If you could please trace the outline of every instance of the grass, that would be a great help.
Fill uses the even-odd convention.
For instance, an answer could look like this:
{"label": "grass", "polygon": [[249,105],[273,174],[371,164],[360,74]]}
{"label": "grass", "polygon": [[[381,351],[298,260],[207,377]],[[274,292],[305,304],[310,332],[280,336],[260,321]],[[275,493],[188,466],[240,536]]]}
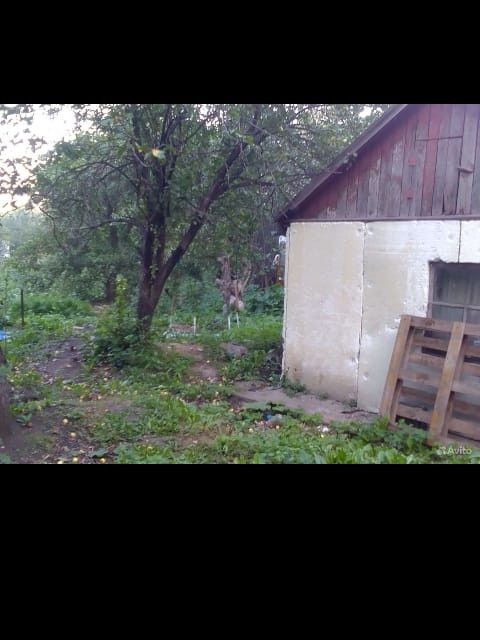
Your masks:
{"label": "grass", "polygon": [[[49,341],[67,337],[76,325],[95,324],[93,316],[64,317],[57,314],[28,316],[25,330],[15,335],[9,343],[9,380],[17,394],[27,389],[38,395],[38,399],[14,403],[12,409],[15,417],[27,423],[38,412],[55,405],[59,420],[67,420],[88,436],[91,445],[90,458],[108,455],[109,460],[122,464],[456,464],[478,463],[480,452],[462,455],[426,446],[425,433],[403,423],[394,431],[389,430],[385,422],[379,419],[368,425],[353,422],[332,424],[326,428],[320,415],[313,416],[281,406],[273,406],[273,413],[282,416],[273,428],[266,427],[265,419],[268,408],[260,403],[251,403],[240,409],[231,403],[234,380],[261,378],[270,382],[279,382],[279,348],[281,344],[281,321],[278,317],[260,316],[242,318],[241,327],[232,326],[231,330],[200,334],[196,339],[219,369],[223,380],[216,382],[189,379],[190,358],[159,348],[160,332],[155,330],[149,345],[139,346],[131,352],[127,364],[120,370],[109,364],[87,368],[79,379],[45,386],[35,369],[42,349],[48,347]],[[220,346],[225,341],[246,346],[249,351],[243,358],[229,358]],[[49,450],[53,445],[50,436],[39,436],[35,443],[38,449]],[[303,387],[286,382],[283,386],[292,393],[303,391]],[[8,463],[8,456],[1,454],[0,463]]]}
{"label": "grass", "polygon": [[478,463],[479,458],[475,456],[452,456],[448,459],[418,441],[416,433],[391,434],[379,420],[371,426],[351,424],[334,427],[327,433],[322,433],[301,419],[290,419],[278,429],[270,430],[263,429],[244,415],[235,426],[230,427],[231,432],[218,435],[207,443],[192,444],[182,447],[175,441],[158,446],[143,443],[123,444],[116,451],[117,463],[152,464],[160,463],[233,464],[415,464],[438,463]]}
{"label": "grass", "polygon": [[[253,316],[251,317],[242,317],[242,323],[239,327],[232,325],[231,329],[215,333],[201,334],[197,339],[204,347],[211,358],[220,364],[220,373],[227,382],[257,378],[276,383],[280,382],[281,372],[281,343],[282,321],[276,316]],[[230,342],[244,346],[248,349],[248,353],[240,358],[229,357],[222,348],[220,344]]]}

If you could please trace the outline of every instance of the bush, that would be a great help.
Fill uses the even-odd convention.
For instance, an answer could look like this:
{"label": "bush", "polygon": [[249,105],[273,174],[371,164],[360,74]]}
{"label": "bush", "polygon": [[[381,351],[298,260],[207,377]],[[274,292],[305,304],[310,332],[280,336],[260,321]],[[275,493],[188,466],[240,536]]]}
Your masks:
{"label": "bush", "polygon": [[282,315],[284,307],[284,291],[282,286],[278,285],[274,285],[266,289],[262,289],[256,285],[250,285],[245,292],[245,300],[246,310],[256,314],[265,314]]}
{"label": "bush", "polygon": [[136,318],[127,306],[126,295],[127,284],[124,276],[118,276],[116,282],[116,297],[115,304],[104,312],[99,320],[93,340],[93,347],[89,359],[92,364],[104,362],[121,368],[128,364],[135,348],[140,346],[145,341],[142,335]]}
{"label": "bush", "polygon": [[[82,315],[88,315],[92,313],[90,304],[75,297],[71,296],[62,296],[58,294],[26,294],[24,300],[25,314],[38,315],[45,315],[49,314],[62,316],[66,318]],[[21,310],[20,299],[16,299],[12,304],[10,310],[11,317],[20,318]]]}

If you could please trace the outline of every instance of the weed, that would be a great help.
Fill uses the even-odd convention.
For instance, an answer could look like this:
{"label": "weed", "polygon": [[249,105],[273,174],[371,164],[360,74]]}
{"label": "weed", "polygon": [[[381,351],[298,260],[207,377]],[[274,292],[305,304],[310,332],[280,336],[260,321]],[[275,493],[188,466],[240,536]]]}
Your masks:
{"label": "weed", "polygon": [[[65,318],[70,318],[91,315],[92,311],[90,304],[75,297],[56,294],[27,294],[24,300],[26,314],[34,316],[56,315]],[[15,300],[10,307],[11,316],[18,320],[20,317],[20,300]]]}
{"label": "weed", "polygon": [[287,395],[292,396],[303,393],[307,393],[306,387],[302,384],[291,381],[284,377],[282,380],[281,385],[287,394]]}
{"label": "weed", "polygon": [[45,452],[49,451],[53,448],[54,444],[54,440],[51,436],[43,434],[36,434],[31,436],[30,441],[31,445],[38,450],[45,451]]}

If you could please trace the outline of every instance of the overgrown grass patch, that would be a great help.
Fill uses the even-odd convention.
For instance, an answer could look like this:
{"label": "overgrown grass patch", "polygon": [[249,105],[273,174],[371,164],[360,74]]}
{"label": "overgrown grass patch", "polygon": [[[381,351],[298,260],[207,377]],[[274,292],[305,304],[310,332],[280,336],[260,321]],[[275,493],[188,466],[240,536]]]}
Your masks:
{"label": "overgrown grass patch", "polygon": [[[90,316],[94,314],[91,305],[87,302],[73,296],[66,296],[54,293],[50,294],[45,293],[43,294],[29,294],[25,295],[24,302],[25,313],[27,317],[40,316],[60,316],[64,318],[72,318],[82,316]],[[10,309],[11,316],[16,320],[20,320],[21,310],[20,298],[18,298],[11,304]]]}
{"label": "overgrown grass patch", "polygon": [[107,413],[95,422],[92,433],[95,441],[101,444],[108,444],[134,440],[144,435],[163,435],[179,433],[188,429],[200,421],[196,407],[190,405],[180,398],[168,395],[144,394],[136,400],[135,405],[138,409],[139,417],[132,416],[132,411],[123,411],[119,413]]}
{"label": "overgrown grass patch", "polygon": [[26,359],[30,360],[35,356],[39,356],[39,350],[46,344],[53,340],[59,340],[69,338],[74,332],[74,327],[87,325],[91,327],[95,322],[94,316],[78,316],[74,318],[67,318],[59,314],[48,314],[46,315],[27,315],[24,328],[17,327],[11,331],[11,336],[7,344],[7,356],[9,365],[13,367],[17,365],[22,365]]}
{"label": "overgrown grass patch", "polygon": [[389,431],[381,419],[370,425],[361,425],[353,423],[332,426],[326,433],[290,416],[278,429],[259,428],[252,418],[251,411],[246,416],[232,417],[229,431],[220,434],[209,443],[201,442],[182,447],[175,443],[158,445],[135,444],[122,446],[117,453],[117,463],[154,464],[190,463],[229,464],[416,464],[439,463],[478,463],[480,458],[474,455],[442,457],[437,451],[426,446],[422,438],[415,430],[405,426],[394,432]]}
{"label": "overgrown grass patch", "polygon": [[[233,323],[230,330],[224,330],[216,334],[212,333],[201,333],[196,340],[201,343],[210,357],[223,365],[220,370],[222,377],[229,382],[254,378],[258,378],[273,382],[278,382],[281,374],[282,335],[282,321],[277,317],[263,316],[243,316],[239,327]],[[244,346],[248,349],[248,353],[241,357],[229,357],[222,348],[220,344],[228,342]]]}
{"label": "overgrown grass patch", "polygon": [[200,381],[195,383],[187,382],[174,382],[168,386],[170,392],[178,395],[188,401],[202,403],[227,399],[233,395],[234,389],[231,385],[227,385],[222,383],[214,383],[206,381]]}

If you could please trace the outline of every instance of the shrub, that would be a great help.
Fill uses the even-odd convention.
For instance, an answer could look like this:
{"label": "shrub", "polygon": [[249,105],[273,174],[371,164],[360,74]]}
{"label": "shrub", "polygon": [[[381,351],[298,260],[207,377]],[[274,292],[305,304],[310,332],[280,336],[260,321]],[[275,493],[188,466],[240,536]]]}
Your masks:
{"label": "shrub", "polygon": [[141,332],[137,320],[127,305],[127,298],[126,294],[127,284],[124,276],[118,276],[116,282],[116,295],[115,304],[104,312],[99,320],[93,340],[93,346],[88,359],[92,364],[104,362],[120,368],[129,363],[133,350],[146,341]]}
{"label": "shrub", "polygon": [[[59,315],[68,318],[81,315],[88,315],[92,313],[90,304],[75,297],[71,296],[62,296],[58,294],[25,294],[24,304],[25,306],[25,314],[30,315],[48,315],[46,314]],[[20,318],[21,310],[20,300],[18,299],[11,304],[10,313],[13,318]]]}
{"label": "shrub", "polygon": [[246,310],[256,314],[267,314],[282,315],[284,306],[284,289],[279,285],[274,285],[266,289],[262,289],[256,285],[251,285],[246,289],[245,296]]}

